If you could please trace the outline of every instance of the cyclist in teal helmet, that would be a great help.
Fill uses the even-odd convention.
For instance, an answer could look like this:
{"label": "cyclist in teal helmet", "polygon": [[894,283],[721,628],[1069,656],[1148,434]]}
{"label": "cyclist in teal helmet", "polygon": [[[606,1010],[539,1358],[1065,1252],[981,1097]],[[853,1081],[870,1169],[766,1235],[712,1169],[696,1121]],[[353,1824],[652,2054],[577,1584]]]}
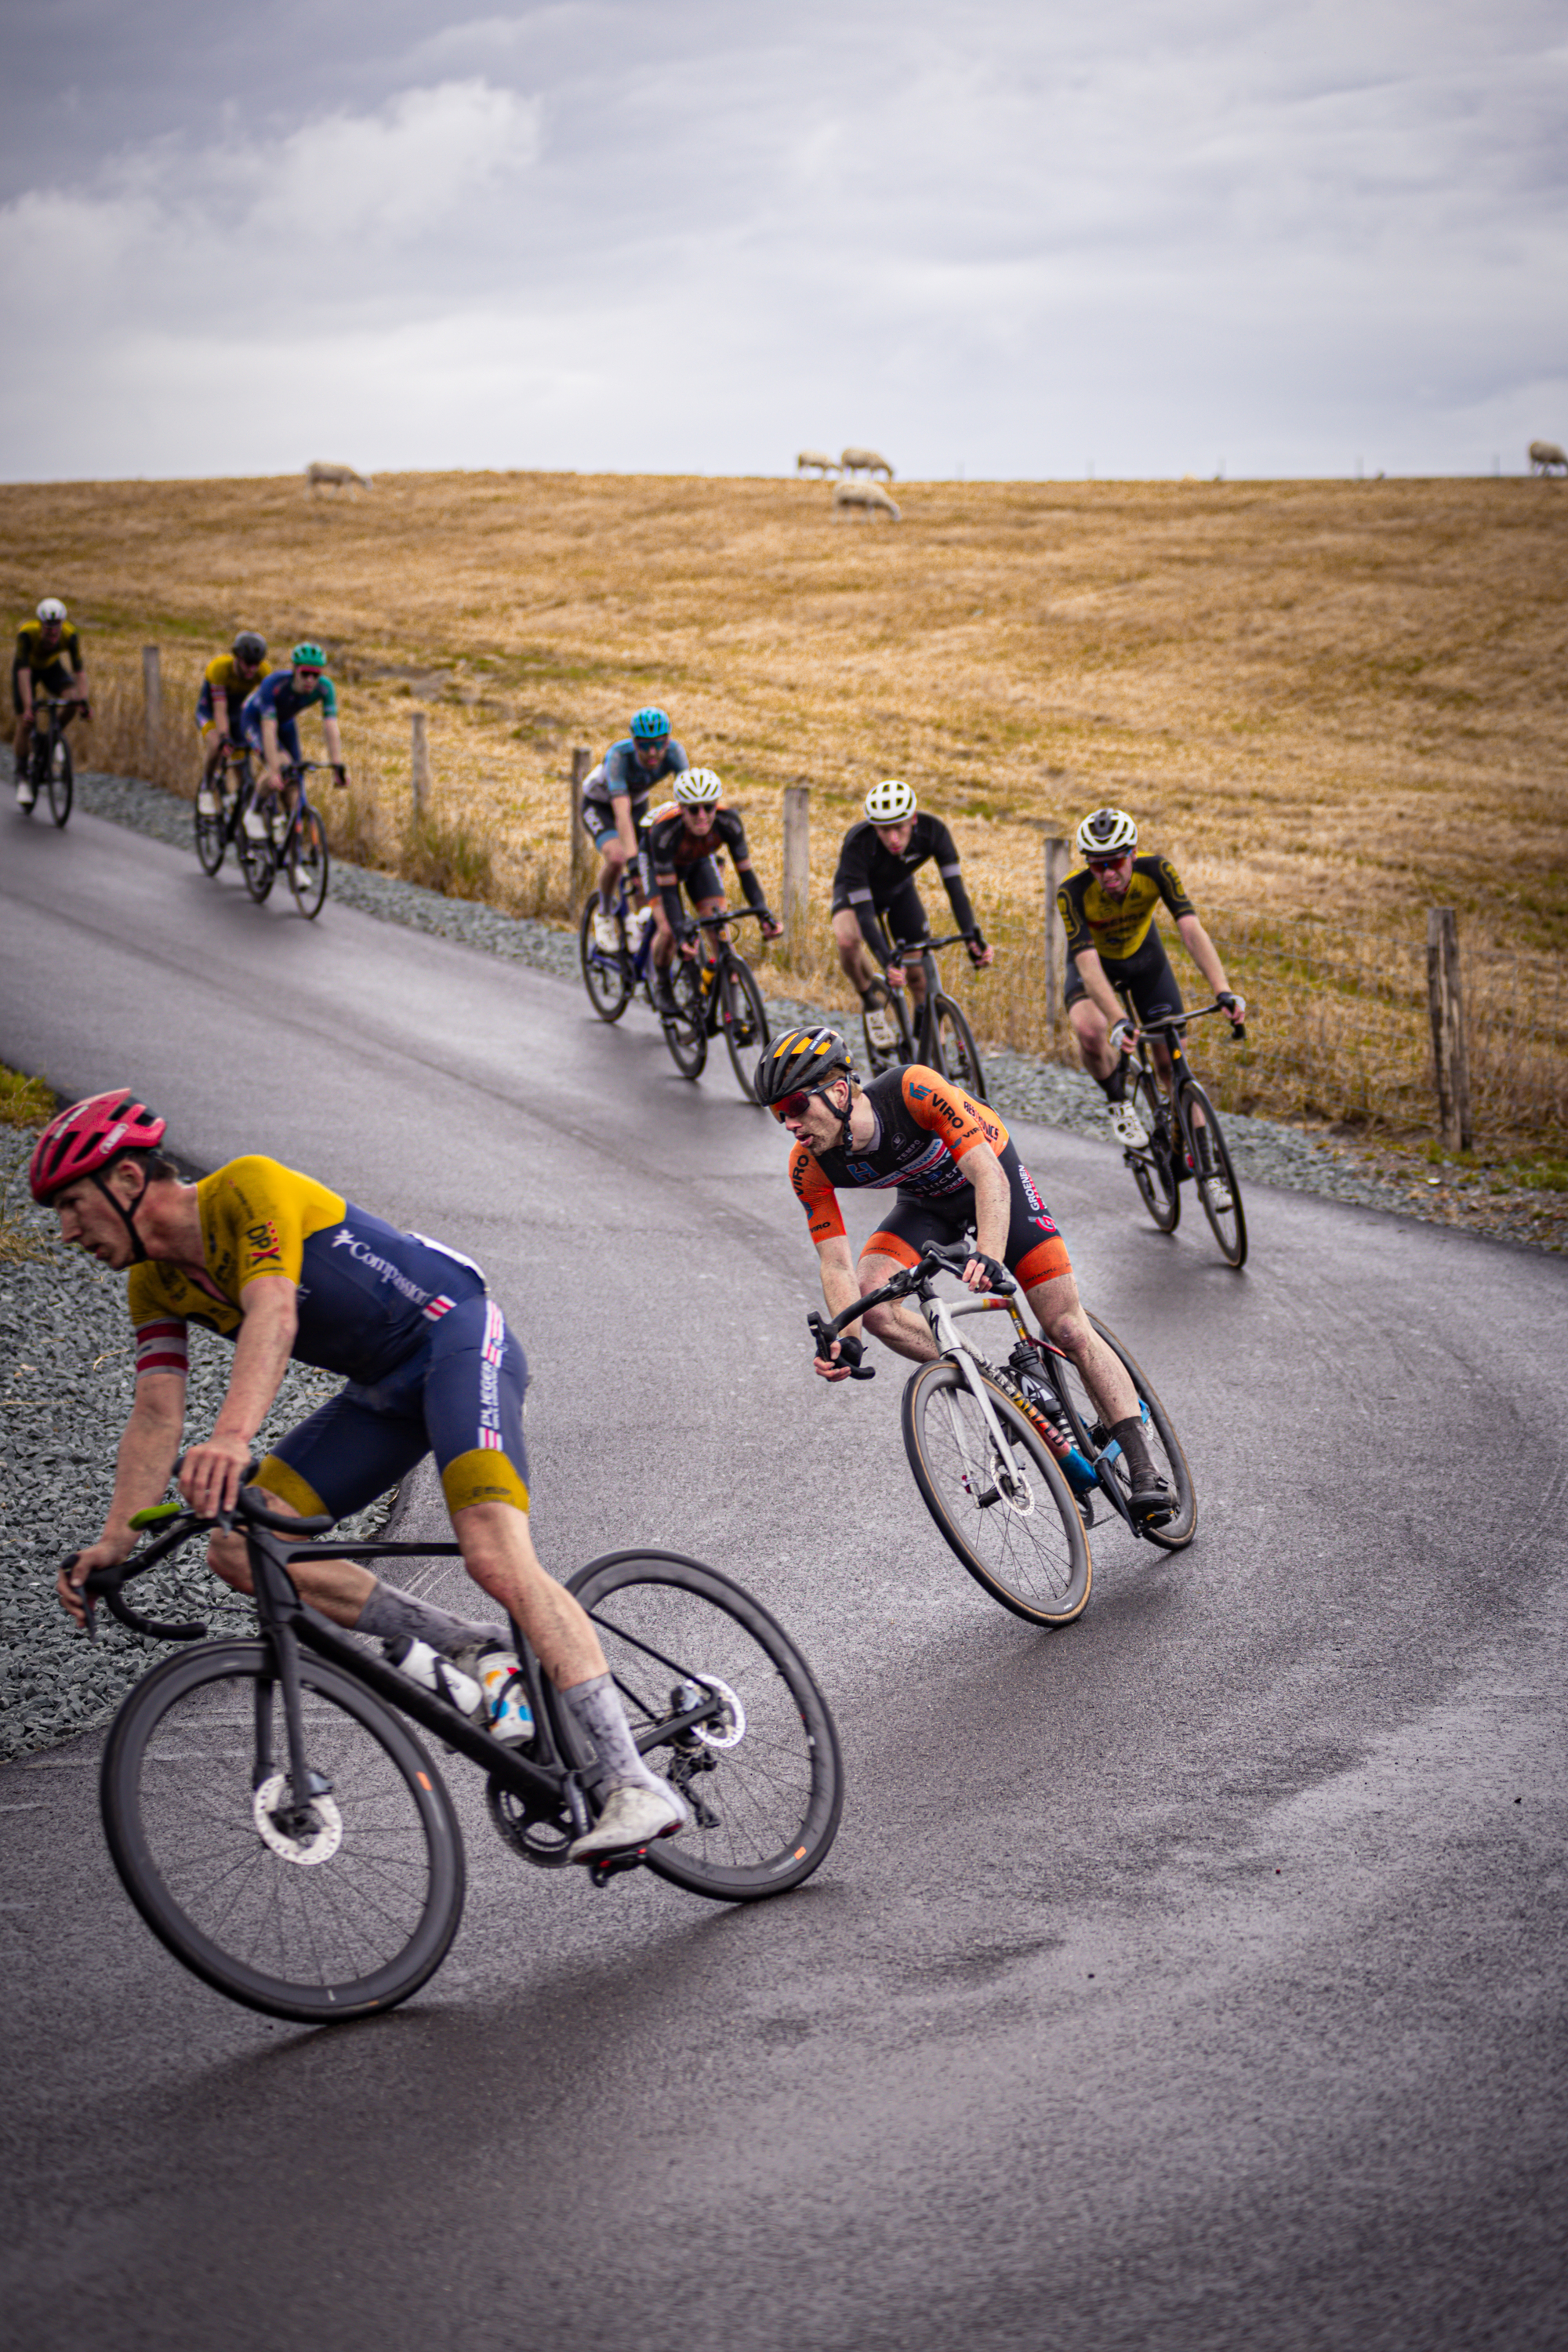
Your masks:
{"label": "cyclist in teal helmet", "polygon": [[[282,772],[284,760],[298,763],[303,757],[297,723],[300,713],[313,705],[321,706],[324,740],[336,787],[348,785],[337,719],[335,685],[326,674],[326,653],[319,644],[306,640],[291,647],[289,667],[271,672],[246,698],[240,715],[243,739],[258,756],[263,772],[259,780],[258,801],[270,793],[285,817],[291,814],[292,790],[285,785]],[[245,818],[247,832],[265,833],[265,816],[260,805],[254,805]]]}
{"label": "cyclist in teal helmet", "polygon": [[597,894],[596,940],[604,953],[616,953],[620,943],[612,910],[624,871],[634,897],[640,905],[647,898],[640,868],[640,833],[653,786],[665,778],[684,772],[690,765],[684,748],[673,739],[669,717],[661,708],[651,706],[640,709],[632,719],[629,735],[612,746],[585,781],[580,816],[603,859]]}

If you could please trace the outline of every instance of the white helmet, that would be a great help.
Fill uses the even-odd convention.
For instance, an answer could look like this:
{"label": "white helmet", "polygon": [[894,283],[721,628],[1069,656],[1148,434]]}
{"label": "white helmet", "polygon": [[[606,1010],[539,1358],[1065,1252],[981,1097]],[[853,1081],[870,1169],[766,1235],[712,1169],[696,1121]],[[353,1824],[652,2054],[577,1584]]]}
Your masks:
{"label": "white helmet", "polygon": [[723,787],[717,773],[709,768],[690,768],[678,774],[672,786],[676,801],[688,804],[714,804],[721,798]]}
{"label": "white helmet", "polygon": [[912,788],[903,781],[889,778],[879,782],[868,793],[865,803],[866,817],[876,824],[895,824],[913,816],[918,809],[917,797]]}
{"label": "white helmet", "polygon": [[1083,820],[1077,831],[1076,846],[1085,858],[1114,856],[1137,847],[1138,829],[1135,822],[1125,811],[1107,807],[1094,812]]}
{"label": "white helmet", "polygon": [[63,602],[55,597],[47,597],[37,606],[37,618],[43,623],[64,623],[67,618],[67,609]]}

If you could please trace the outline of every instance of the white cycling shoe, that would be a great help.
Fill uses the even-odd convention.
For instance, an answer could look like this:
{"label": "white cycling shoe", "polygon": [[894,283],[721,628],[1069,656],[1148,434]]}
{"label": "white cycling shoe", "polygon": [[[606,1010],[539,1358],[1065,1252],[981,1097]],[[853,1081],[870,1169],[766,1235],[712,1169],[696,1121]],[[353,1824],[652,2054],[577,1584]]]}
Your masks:
{"label": "white cycling shoe", "polygon": [[635,1852],[657,1839],[678,1834],[692,1819],[690,1809],[668,1782],[660,1781],[656,1790],[640,1784],[625,1785],[614,1790],[605,1802],[594,1829],[570,1845],[567,1858],[574,1863],[593,1864],[619,1853]]}
{"label": "white cycling shoe", "polygon": [[612,955],[619,953],[621,944],[620,930],[616,919],[612,916],[601,912],[595,914],[593,919],[595,944],[602,953]]}
{"label": "white cycling shoe", "polygon": [[1124,1100],[1107,1106],[1110,1120],[1119,1139],[1127,1149],[1141,1150],[1148,1145],[1148,1135],[1132,1104]]}

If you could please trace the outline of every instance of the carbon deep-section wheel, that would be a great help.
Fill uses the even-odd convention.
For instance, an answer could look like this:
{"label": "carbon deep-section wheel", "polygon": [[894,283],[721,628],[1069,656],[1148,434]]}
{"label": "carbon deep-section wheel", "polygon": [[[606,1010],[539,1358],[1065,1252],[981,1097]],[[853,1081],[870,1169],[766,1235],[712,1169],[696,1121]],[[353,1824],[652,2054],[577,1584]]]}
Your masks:
{"label": "carbon deep-section wheel", "polygon": [[[210,877],[216,877],[222,866],[226,849],[229,806],[224,794],[215,787],[210,791],[204,784],[194,814],[194,829],[195,851],[203,871]],[[216,803],[212,812],[205,812],[200,805],[200,797],[209,798]]]}
{"label": "carbon deep-section wheel", "polygon": [[678,957],[668,978],[675,1012],[660,1014],[666,1044],[681,1076],[690,1080],[700,1076],[705,1066],[707,1054],[707,1009],[702,988],[701,970],[699,961]]}
{"label": "carbon deep-section wheel", "polygon": [[253,799],[236,835],[237,852],[247,890],[256,904],[264,903],[271,890],[277,869],[275,854],[269,830],[260,837],[255,837],[247,829],[247,823],[257,808]]}
{"label": "carbon deep-section wheel", "polygon": [[74,762],[69,746],[62,733],[55,738],[50,756],[47,781],[48,798],[53,820],[57,827],[63,827],[70,816],[74,794]]}
{"label": "carbon deep-section wheel", "polygon": [[330,873],[330,858],[323,823],[315,809],[303,810],[290,835],[287,856],[288,877],[300,912],[309,919],[318,915],[327,895]]}
{"label": "carbon deep-section wheel", "polygon": [[723,991],[721,1019],[734,1074],[747,1100],[755,1102],[752,1077],[759,1055],[770,1041],[770,1030],[761,990],[748,965],[737,958],[730,962],[721,984]]}
{"label": "carbon deep-section wheel", "polygon": [[[843,1800],[843,1774],[837,1731],[826,1701],[799,1651],[769,1612],[731,1580],[695,1561],[663,1552],[624,1552],[591,1562],[569,1585],[594,1622],[638,1746],[653,1770],[672,1780],[693,1810],[695,1820],[679,1836],[649,1844],[645,1860],[656,1873],[700,1895],[728,1901],[757,1900],[796,1887],[821,1864],[837,1833]],[[672,1734],[662,1727],[710,1703],[708,1718]]]}
{"label": "carbon deep-section wheel", "polygon": [[307,1654],[300,1657],[303,1718],[313,1786],[303,1807],[293,1803],[282,1703],[266,1642],[207,1643],[160,1664],[127,1696],[108,1736],[100,1772],[100,1800],[110,1850],[125,1887],[147,1925],[184,1966],[230,1999],[270,2014],[316,2024],[391,2008],[421,1987],[446,1957],[461,1916],[464,1891],[463,1846],[449,1797],[427,1755],[398,1718],[344,1675]]}
{"label": "carbon deep-section wheel", "polygon": [[[1125,1368],[1144,1409],[1145,1440],[1155,1467],[1171,1488],[1177,1505],[1173,1517],[1158,1528],[1145,1528],[1146,1537],[1163,1549],[1178,1550],[1191,1543],[1197,1525],[1197,1501],[1187,1459],[1169,1416],[1136,1360],[1100,1319],[1090,1314],[1089,1322]],[[1047,1364],[1079,1444],[1086,1453],[1104,1446],[1107,1432],[1100,1413],[1071,1361],[1052,1355]],[[1120,1533],[1130,1545],[1136,1541],[1110,1505],[1100,1501],[1094,1538],[1103,1552],[1107,1538]],[[1126,1493],[1131,1478],[1120,1460],[1112,1470]]]}
{"label": "carbon deep-section wheel", "polygon": [[1180,1218],[1181,1203],[1179,1185],[1172,1160],[1170,1115],[1156,1081],[1149,1071],[1138,1066],[1130,1073],[1125,1099],[1133,1108],[1149,1139],[1142,1150],[1128,1150],[1124,1155],[1144,1203],[1157,1227],[1163,1232],[1173,1231]]}
{"label": "carbon deep-section wheel", "polygon": [[590,892],[579,925],[579,955],[584,982],[591,1003],[597,1015],[608,1024],[619,1020],[631,998],[632,987],[628,961],[622,950],[611,953],[597,947],[594,927],[598,909],[596,895]]}
{"label": "carbon deep-section wheel", "polygon": [[1089,1595],[1092,1566],[1082,1521],[1066,1478],[1032,1424],[1011,1399],[987,1380],[986,1396],[1001,1426],[1005,1447],[1000,1452],[960,1366],[942,1359],[920,1369],[906,1384],[902,1401],[903,1436],[910,1462],[926,1506],[954,1554],[987,1592],[1013,1613],[1039,1625],[1063,1625],[1079,1615]]}
{"label": "carbon deep-section wheel", "polygon": [[939,1045],[948,1077],[978,1101],[985,1101],[984,1069],[974,1034],[961,1007],[948,996],[938,995],[933,1009]]}
{"label": "carbon deep-section wheel", "polygon": [[[1248,1244],[1240,1191],[1216,1110],[1203,1088],[1194,1081],[1188,1081],[1178,1099],[1186,1151],[1193,1161],[1194,1187],[1221,1255],[1233,1268],[1239,1269],[1245,1263]],[[1194,1117],[1194,1110],[1201,1112],[1205,1125],[1201,1128]]]}

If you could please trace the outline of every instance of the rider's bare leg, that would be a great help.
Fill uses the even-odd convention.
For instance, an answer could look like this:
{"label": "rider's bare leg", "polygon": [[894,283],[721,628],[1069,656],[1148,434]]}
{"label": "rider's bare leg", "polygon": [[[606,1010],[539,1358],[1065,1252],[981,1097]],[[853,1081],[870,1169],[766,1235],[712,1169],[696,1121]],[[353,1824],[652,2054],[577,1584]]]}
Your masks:
{"label": "rider's bare leg", "polygon": [[1036,1286],[1026,1293],[1029,1304],[1046,1335],[1072,1360],[1108,1426],[1140,1414],[1139,1401],[1132,1381],[1118,1358],[1095,1331],[1081,1306],[1074,1275],[1069,1271]]}
{"label": "rider's bare leg", "polygon": [[[935,1360],[939,1352],[924,1318],[904,1301],[889,1301],[868,1310],[863,1318],[866,1330],[897,1353],[919,1363]],[[867,1252],[859,1258],[857,1273],[862,1297],[889,1282],[894,1276],[906,1270],[906,1262],[881,1254]]]}

